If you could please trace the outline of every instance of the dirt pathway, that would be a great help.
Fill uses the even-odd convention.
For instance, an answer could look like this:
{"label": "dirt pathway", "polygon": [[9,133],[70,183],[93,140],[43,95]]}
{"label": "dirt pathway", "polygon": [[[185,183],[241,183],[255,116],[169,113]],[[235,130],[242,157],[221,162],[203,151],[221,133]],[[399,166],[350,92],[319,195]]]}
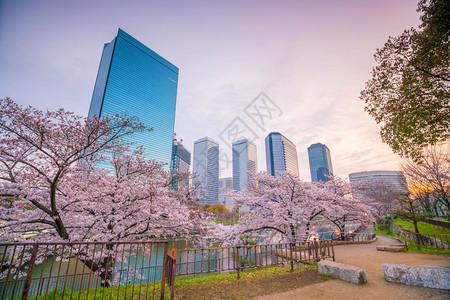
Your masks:
{"label": "dirt pathway", "polygon": [[364,268],[366,272],[368,283],[363,285],[356,285],[338,280],[332,280],[307,286],[279,294],[274,294],[257,298],[266,300],[271,299],[336,299],[340,300],[357,299],[450,299],[450,293],[441,290],[398,284],[387,282],[384,278],[382,268],[382,263],[388,263],[414,265],[428,265],[445,266],[450,267],[450,256],[434,255],[419,253],[407,253],[401,252],[397,253],[377,251],[375,246],[379,245],[394,244],[399,242],[385,236],[378,236],[377,242],[369,244],[353,245],[343,245],[335,247],[336,259],[337,262],[348,264]]}

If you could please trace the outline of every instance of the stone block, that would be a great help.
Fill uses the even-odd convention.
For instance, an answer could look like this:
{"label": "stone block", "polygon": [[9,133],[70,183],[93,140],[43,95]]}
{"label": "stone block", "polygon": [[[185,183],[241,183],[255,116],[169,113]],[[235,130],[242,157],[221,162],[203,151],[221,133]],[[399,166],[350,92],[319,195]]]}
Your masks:
{"label": "stone block", "polygon": [[330,261],[323,260],[318,263],[318,269],[320,274],[326,274],[344,281],[350,282],[356,284],[362,284],[367,282],[366,273],[364,269],[358,267]]}
{"label": "stone block", "polygon": [[386,281],[410,285],[418,286],[441,289],[450,290],[450,267],[434,266],[415,266],[391,264],[384,264],[382,265],[384,276]]}
{"label": "stone block", "polygon": [[378,246],[375,248],[379,251],[396,252],[403,252],[404,250],[404,245],[400,244],[398,245],[384,245]]}

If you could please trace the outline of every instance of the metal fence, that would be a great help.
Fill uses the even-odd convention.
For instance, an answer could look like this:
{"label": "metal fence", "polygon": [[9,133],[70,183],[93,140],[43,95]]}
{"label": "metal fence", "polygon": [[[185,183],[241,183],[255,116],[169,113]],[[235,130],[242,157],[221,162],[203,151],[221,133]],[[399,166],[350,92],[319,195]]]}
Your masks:
{"label": "metal fence", "polygon": [[289,242],[306,241],[310,241],[315,239],[324,240],[332,240],[335,242],[343,241],[352,242],[358,242],[371,241],[376,236],[372,233],[360,233],[354,232],[341,235],[338,234],[334,231],[326,231],[322,232],[314,233],[314,236],[310,235],[298,235],[293,237],[289,236],[284,237],[282,241]]}
{"label": "metal fence", "polygon": [[370,241],[374,239],[375,235],[371,233],[352,233],[345,236],[344,237],[344,241],[357,242],[359,242]]}
{"label": "metal fence", "polygon": [[104,298],[124,298],[143,297],[152,299],[159,298],[163,293],[160,282],[163,276],[165,252],[167,253],[168,243],[156,241],[148,242],[116,242],[106,243],[102,242],[66,243],[0,243],[0,299],[23,298],[21,299],[35,298],[42,294],[45,299],[51,299],[56,297],[55,289],[66,298],[79,297],[86,298],[90,296]]}
{"label": "metal fence", "polygon": [[417,242],[421,246],[429,247],[439,249],[449,250],[449,246],[450,234],[430,234],[416,233],[412,231],[402,228],[400,234],[405,241],[409,241],[412,244],[417,244]]}
{"label": "metal fence", "polygon": [[149,242],[95,242],[73,243],[0,243],[0,299],[36,299],[41,295],[46,299],[65,298],[85,299],[89,298],[114,299],[147,299],[164,298],[165,285],[167,284],[172,298],[174,297],[174,288],[175,276],[235,271],[238,279],[242,271],[246,269],[273,265],[290,264],[293,271],[294,262],[309,263],[326,258],[334,258],[333,242],[329,240],[317,240],[300,242],[238,246],[232,247],[184,249],[168,253],[168,242],[153,241]]}
{"label": "metal fence", "polygon": [[290,263],[292,267],[294,262],[310,263],[325,258],[334,258],[334,253],[333,242],[328,240],[312,241],[289,243],[267,244],[252,245],[228,247],[185,249],[177,251],[177,261],[175,275],[191,275],[217,272],[236,271],[238,279],[241,270],[251,268]]}

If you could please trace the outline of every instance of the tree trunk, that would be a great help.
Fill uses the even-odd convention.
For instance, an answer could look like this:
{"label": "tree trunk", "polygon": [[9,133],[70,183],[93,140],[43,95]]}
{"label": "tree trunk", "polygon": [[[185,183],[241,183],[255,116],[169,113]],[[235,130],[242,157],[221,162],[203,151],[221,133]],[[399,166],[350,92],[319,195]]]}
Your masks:
{"label": "tree trunk", "polygon": [[421,250],[420,246],[421,242],[418,228],[417,221],[418,220],[414,219],[413,222],[415,230],[415,237],[417,249],[420,251]]}
{"label": "tree trunk", "polygon": [[340,232],[340,237],[341,241],[345,241],[345,224],[342,230],[340,229],[342,228],[339,228]]}
{"label": "tree trunk", "polygon": [[[99,276],[101,280],[101,285],[104,287],[108,287],[112,286],[112,283],[115,266],[115,260],[114,256],[110,253],[105,257],[97,259],[99,260],[84,259],[80,259],[83,263]],[[113,244],[107,244],[106,247],[107,250],[113,250]],[[87,254],[84,256],[90,256],[90,254]],[[91,254],[93,256],[95,254]],[[130,276],[130,274],[127,275]]]}

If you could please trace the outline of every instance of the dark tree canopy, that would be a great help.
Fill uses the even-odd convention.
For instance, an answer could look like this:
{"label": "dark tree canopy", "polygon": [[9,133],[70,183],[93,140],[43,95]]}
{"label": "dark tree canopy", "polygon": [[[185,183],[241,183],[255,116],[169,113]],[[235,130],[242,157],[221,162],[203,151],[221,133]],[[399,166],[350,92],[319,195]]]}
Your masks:
{"label": "dark tree canopy", "polygon": [[381,124],[381,139],[390,146],[392,150],[400,155],[420,160],[422,148],[426,146],[449,140],[450,134],[450,40],[450,0],[420,0],[417,11],[424,13],[421,17],[422,23],[418,29],[411,28],[398,37],[389,37],[383,48],[377,50],[374,57],[377,64],[372,71],[372,78],[366,83],[366,87],[361,93],[360,97],[366,104],[365,110],[374,117],[377,123]]}

